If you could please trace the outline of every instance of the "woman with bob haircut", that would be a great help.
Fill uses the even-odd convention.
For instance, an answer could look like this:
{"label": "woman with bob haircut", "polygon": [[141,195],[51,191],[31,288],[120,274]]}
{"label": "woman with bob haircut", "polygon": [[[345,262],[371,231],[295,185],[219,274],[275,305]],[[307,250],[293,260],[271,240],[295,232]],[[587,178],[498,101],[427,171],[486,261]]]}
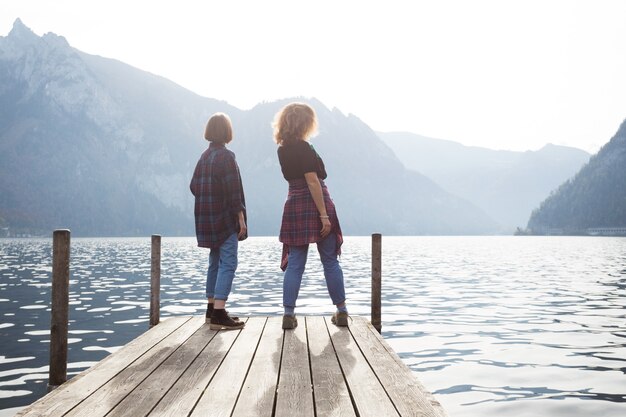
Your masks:
{"label": "woman with bob haircut", "polygon": [[237,266],[238,241],[247,238],[246,212],[244,192],[239,169],[233,152],[224,146],[232,141],[232,125],[229,117],[223,113],[215,113],[208,121],[204,137],[211,145],[203,152],[196,166],[190,185],[191,192],[195,197],[195,224],[198,246],[210,249],[206,286],[206,294],[208,301],[206,320],[212,330],[231,329],[242,329],[245,323],[229,315],[225,309],[225,304],[231,291],[232,284]]}
{"label": "woman with bob haircut", "polygon": [[324,181],[327,175],[323,161],[308,140],[317,132],[317,118],[314,110],[309,105],[301,103],[291,103],[277,113],[273,122],[275,140],[278,145],[277,151],[282,173],[289,184],[288,196],[285,202],[279,239],[283,244],[283,252],[281,268],[284,272],[283,287],[283,300],[284,312],[282,329],[294,329],[297,325],[295,311],[296,303],[307,259],[309,243],[316,243],[324,271],[327,288],[331,299],[337,308],[332,317],[332,322],[339,326],[348,326],[348,320],[343,273],[338,261],[343,241],[341,230],[334,205]]}

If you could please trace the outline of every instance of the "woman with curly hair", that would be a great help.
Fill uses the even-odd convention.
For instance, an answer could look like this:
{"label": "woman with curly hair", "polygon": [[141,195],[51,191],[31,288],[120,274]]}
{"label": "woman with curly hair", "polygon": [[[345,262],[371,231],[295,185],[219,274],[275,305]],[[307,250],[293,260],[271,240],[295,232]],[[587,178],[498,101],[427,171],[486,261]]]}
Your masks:
{"label": "woman with curly hair", "polygon": [[301,103],[291,103],[283,108],[276,116],[273,124],[275,140],[278,145],[277,151],[282,173],[289,184],[289,190],[283,213],[279,240],[283,243],[283,253],[281,267],[284,272],[283,289],[283,302],[284,310],[282,329],[294,329],[297,325],[295,311],[296,303],[307,259],[309,243],[316,243],[324,271],[327,288],[332,301],[337,308],[332,317],[332,322],[339,326],[347,326],[349,318],[346,303],[343,273],[338,261],[343,241],[341,230],[334,205],[324,181],[327,175],[323,161],[314,148],[308,141],[317,130],[317,118],[315,112],[309,105]]}

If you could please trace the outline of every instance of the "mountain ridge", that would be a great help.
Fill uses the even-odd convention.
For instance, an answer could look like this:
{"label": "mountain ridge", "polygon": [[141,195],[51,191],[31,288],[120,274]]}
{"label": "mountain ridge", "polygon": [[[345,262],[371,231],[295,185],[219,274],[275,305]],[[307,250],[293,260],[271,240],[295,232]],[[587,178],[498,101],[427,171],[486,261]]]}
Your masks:
{"label": "mountain ridge", "polygon": [[527,224],[531,212],[554,189],[577,172],[588,159],[590,155],[580,149],[549,144],[536,151],[521,151],[495,150],[473,146],[467,146],[453,141],[430,138],[416,134],[401,132],[378,132],[381,139],[394,150],[407,168],[417,171],[431,178],[446,190],[473,203],[501,224],[503,232],[510,233],[517,227],[522,227]]}
{"label": "mountain ridge", "polygon": [[[202,138],[203,127],[211,114],[220,111],[230,114],[235,130],[235,139],[229,146],[237,154],[247,196],[251,235],[277,235],[287,185],[280,174],[270,123],[277,110],[290,99],[260,104],[245,112],[223,101],[200,96],[162,77],[134,68],[119,61],[88,54],[72,48],[63,38],[53,34],[32,38],[17,21],[9,36],[0,38],[0,87],[0,103],[9,110],[0,117],[0,227],[41,232],[55,228],[71,228],[75,236],[132,236],[159,233],[173,235],[193,235],[193,201],[187,186],[197,159],[208,144]],[[324,158],[330,175],[328,180],[346,234],[365,234],[380,232],[391,234],[463,234],[488,233],[495,229],[495,223],[478,208],[444,191],[429,179],[406,170],[394,154],[365,123],[355,116],[328,109],[316,99],[308,99],[320,118],[320,132],[313,142]],[[26,45],[19,45],[22,35],[27,37]],[[382,161],[376,172],[371,168]]]}

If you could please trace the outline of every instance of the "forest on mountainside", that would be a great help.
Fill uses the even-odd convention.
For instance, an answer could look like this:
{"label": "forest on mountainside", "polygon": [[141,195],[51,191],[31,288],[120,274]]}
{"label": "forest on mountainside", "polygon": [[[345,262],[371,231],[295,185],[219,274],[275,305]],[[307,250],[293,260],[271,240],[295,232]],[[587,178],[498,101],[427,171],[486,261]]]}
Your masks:
{"label": "forest on mountainside", "polygon": [[559,230],[566,234],[584,234],[587,228],[612,227],[626,227],[626,119],[621,125],[614,137],[571,179],[567,181],[552,193],[532,214],[527,227],[534,233],[541,234],[554,229]]}

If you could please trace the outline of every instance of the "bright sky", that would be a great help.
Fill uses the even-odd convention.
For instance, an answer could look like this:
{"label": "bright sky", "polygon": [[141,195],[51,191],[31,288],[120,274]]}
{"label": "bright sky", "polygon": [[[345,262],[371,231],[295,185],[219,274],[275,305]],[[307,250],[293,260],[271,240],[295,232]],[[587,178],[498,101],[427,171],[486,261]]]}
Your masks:
{"label": "bright sky", "polygon": [[70,44],[82,51],[116,59],[167,78],[203,96],[224,100],[245,110],[260,102],[297,96],[314,97],[346,114],[353,113],[377,131],[406,131],[493,149],[534,150],[549,142],[595,151],[610,139],[626,116],[626,0],[458,0],[418,1],[320,0],[314,1],[280,0],[165,1],[157,0],[0,0],[0,35],[5,37],[18,17],[39,36],[50,31],[66,37]]}

